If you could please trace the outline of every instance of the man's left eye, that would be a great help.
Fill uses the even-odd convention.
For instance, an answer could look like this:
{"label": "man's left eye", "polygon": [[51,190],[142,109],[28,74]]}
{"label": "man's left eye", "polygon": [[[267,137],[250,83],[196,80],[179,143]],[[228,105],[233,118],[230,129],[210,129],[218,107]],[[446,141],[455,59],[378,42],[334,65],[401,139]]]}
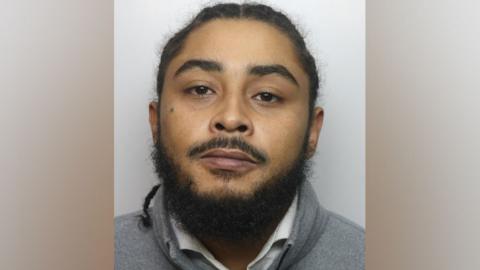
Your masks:
{"label": "man's left eye", "polygon": [[214,91],[208,87],[203,85],[197,85],[199,86],[194,86],[187,89],[185,90],[189,93],[198,96],[206,96],[214,94]]}
{"label": "man's left eye", "polygon": [[280,99],[279,97],[271,93],[267,92],[263,92],[261,93],[260,93],[255,96],[254,95],[254,99],[264,102],[272,103],[275,102],[279,101]]}

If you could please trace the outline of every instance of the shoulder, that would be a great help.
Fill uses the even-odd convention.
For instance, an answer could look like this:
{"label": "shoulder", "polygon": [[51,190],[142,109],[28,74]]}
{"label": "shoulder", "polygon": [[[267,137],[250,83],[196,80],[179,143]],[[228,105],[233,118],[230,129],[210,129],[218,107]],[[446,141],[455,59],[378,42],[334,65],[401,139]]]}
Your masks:
{"label": "shoulder", "polygon": [[325,210],[327,213],[327,219],[325,224],[321,227],[322,233],[315,246],[302,261],[303,266],[298,269],[316,269],[320,264],[322,269],[337,269],[360,270],[365,268],[364,263],[364,258],[365,246],[364,248],[365,236],[364,229],[353,222],[333,212]]}
{"label": "shoulder", "polygon": [[140,223],[140,211],[120,216],[115,218],[115,270],[140,269],[157,269],[159,265],[165,267],[161,269],[170,269],[169,264],[162,255],[163,254],[156,240],[152,228],[144,228]]}
{"label": "shoulder", "polygon": [[339,253],[347,253],[350,255],[362,255],[363,257],[365,236],[364,229],[358,225],[344,217],[330,211],[328,211],[328,220],[325,226],[323,235],[320,240],[327,246],[335,246],[339,247]]}
{"label": "shoulder", "polygon": [[140,245],[142,241],[139,244],[139,240],[144,240],[147,238],[152,238],[153,234],[150,229],[143,228],[140,223],[140,218],[141,212],[140,211],[120,216],[115,218],[115,248],[123,249],[128,248],[133,245]]}
{"label": "shoulder", "polygon": [[138,218],[141,213],[141,211],[138,211],[130,213],[115,217],[114,222],[115,220],[115,229],[116,233],[124,230],[131,227],[135,223],[137,223],[139,218]]}

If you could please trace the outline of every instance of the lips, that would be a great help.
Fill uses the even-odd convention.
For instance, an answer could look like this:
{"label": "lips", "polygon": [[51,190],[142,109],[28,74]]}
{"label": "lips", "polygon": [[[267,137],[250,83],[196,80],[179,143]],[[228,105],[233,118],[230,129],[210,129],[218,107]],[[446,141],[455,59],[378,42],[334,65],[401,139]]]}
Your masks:
{"label": "lips", "polygon": [[231,171],[240,173],[250,171],[256,167],[258,162],[250,156],[244,152],[238,150],[222,149],[216,149],[207,152],[203,155],[200,158],[201,163],[209,169]]}

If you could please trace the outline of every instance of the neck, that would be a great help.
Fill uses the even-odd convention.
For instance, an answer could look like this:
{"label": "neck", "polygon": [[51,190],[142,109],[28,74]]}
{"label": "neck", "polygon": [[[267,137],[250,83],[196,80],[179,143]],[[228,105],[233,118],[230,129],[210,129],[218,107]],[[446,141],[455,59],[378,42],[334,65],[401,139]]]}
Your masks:
{"label": "neck", "polygon": [[250,262],[252,262],[260,252],[263,247],[268,240],[270,236],[274,231],[279,222],[278,221],[271,225],[270,225],[261,236],[249,239],[244,239],[237,241],[231,241],[222,239],[202,238],[200,240],[215,257],[219,261],[229,269],[234,270],[245,270]]}

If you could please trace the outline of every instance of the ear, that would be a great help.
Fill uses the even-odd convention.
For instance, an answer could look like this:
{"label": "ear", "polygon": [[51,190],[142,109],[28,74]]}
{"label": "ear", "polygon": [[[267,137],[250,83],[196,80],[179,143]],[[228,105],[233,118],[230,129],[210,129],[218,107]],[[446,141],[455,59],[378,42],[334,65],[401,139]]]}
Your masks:
{"label": "ear", "polygon": [[158,102],[153,101],[149,103],[149,119],[153,142],[156,143],[157,134],[158,128]]}
{"label": "ear", "polygon": [[306,155],[308,159],[312,157],[313,157],[314,153],[315,153],[319,136],[321,129],[323,125],[324,113],[323,108],[319,107],[315,107],[313,113],[309,132],[308,143],[307,151]]}

